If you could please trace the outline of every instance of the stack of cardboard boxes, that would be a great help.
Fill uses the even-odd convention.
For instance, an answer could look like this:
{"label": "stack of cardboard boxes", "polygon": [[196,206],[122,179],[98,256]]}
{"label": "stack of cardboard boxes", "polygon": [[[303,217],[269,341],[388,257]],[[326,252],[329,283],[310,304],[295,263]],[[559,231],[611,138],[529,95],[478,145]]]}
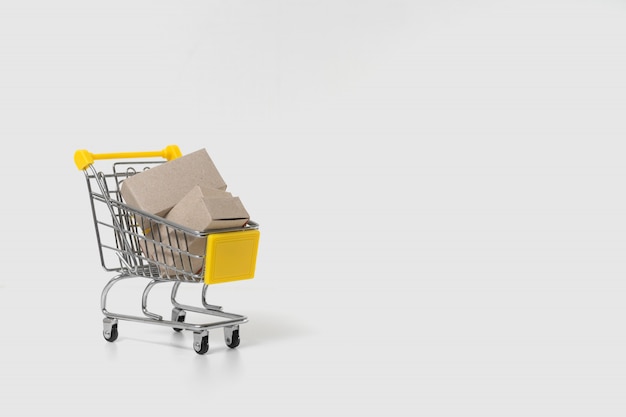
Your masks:
{"label": "stack of cardboard boxes", "polygon": [[[205,149],[196,151],[135,174],[124,180],[121,185],[120,192],[126,204],[134,208],[163,218],[168,221],[192,230],[203,232],[218,229],[243,227],[250,220],[249,215],[239,198],[226,191],[227,185]],[[146,238],[139,241],[142,250],[147,257],[158,262],[162,273],[175,276],[177,270],[194,273],[198,273],[202,266],[206,243],[206,239],[198,238],[188,234],[182,236],[176,229],[160,224],[154,224],[145,218],[136,219]],[[189,253],[193,256],[180,256],[181,251]]]}

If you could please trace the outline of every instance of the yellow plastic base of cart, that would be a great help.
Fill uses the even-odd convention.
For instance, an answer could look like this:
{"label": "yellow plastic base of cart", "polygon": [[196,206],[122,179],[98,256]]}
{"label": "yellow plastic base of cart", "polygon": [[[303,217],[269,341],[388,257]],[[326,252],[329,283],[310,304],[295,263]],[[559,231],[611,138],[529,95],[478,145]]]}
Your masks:
{"label": "yellow plastic base of cart", "polygon": [[207,285],[247,279],[253,278],[255,271],[258,246],[260,234],[259,230],[249,230],[223,233],[211,234],[207,236],[207,241],[205,271],[204,281]]}

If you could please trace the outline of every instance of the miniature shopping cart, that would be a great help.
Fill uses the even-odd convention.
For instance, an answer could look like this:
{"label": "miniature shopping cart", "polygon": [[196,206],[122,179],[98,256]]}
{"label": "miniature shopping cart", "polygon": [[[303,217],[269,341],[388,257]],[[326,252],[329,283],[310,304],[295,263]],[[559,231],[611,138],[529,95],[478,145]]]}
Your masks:
{"label": "miniature shopping cart", "polygon": [[[252,278],[254,276],[260,231],[256,222],[248,221],[243,227],[214,230],[207,232],[192,230],[170,222],[163,218],[131,207],[124,202],[120,192],[120,184],[131,176],[182,155],[177,145],[170,145],[160,151],[99,154],[93,154],[85,150],[76,151],[74,157],[77,168],[84,172],[88,188],[101,263],[104,269],[115,274],[101,291],[101,308],[103,315],[103,334],[106,341],[113,342],[118,338],[118,321],[123,320],[165,326],[179,332],[185,330],[193,332],[193,349],[199,354],[205,354],[209,347],[209,329],[223,328],[226,346],[236,348],[240,344],[239,326],[247,321],[247,317],[223,311],[222,307],[207,303],[206,296],[208,285]],[[148,283],[143,291],[141,302],[142,315],[113,313],[107,309],[107,296],[114,285],[129,278],[147,279]],[[155,284],[171,283],[171,321],[147,309],[148,297]],[[177,299],[179,288],[182,283],[202,284],[201,305],[196,306],[181,304]],[[187,311],[209,316],[213,321],[194,323],[186,321]],[[95,168],[95,160],[113,160],[112,167],[107,171],[101,171]],[[191,250],[191,242],[200,242],[205,249],[201,252]]]}

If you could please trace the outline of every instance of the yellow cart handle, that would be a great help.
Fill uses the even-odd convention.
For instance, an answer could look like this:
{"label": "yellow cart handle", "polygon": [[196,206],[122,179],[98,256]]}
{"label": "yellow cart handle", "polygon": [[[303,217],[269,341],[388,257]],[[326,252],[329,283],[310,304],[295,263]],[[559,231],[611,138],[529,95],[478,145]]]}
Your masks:
{"label": "yellow cart handle", "polygon": [[91,153],[86,150],[77,150],[74,155],[74,162],[79,170],[85,170],[89,165],[93,164],[94,160],[113,159],[142,158],[161,157],[169,161],[170,160],[175,159],[182,156],[182,153],[177,145],[170,145],[159,151],[135,152],[106,153],[98,154]]}

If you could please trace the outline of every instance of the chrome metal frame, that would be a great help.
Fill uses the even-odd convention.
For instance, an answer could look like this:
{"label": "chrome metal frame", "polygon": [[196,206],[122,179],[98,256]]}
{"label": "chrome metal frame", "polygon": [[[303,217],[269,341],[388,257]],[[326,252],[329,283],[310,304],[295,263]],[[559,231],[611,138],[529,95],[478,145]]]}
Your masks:
{"label": "chrome metal frame", "polygon": [[[84,170],[87,183],[101,264],[106,271],[118,273],[104,286],[101,295],[101,310],[104,316],[103,323],[103,334],[106,340],[113,341],[117,338],[117,325],[120,320],[170,327],[178,331],[185,330],[193,332],[194,336],[193,348],[198,353],[205,353],[208,349],[208,331],[212,329],[223,328],[225,341],[229,347],[236,347],[238,343],[239,325],[248,322],[247,316],[225,312],[222,307],[208,303],[206,298],[208,285],[204,283],[204,259],[200,271],[192,271],[184,266],[173,266],[156,259],[147,257],[142,251],[141,244],[158,244],[146,237],[137,223],[137,219],[155,224],[174,232],[177,240],[168,244],[160,242],[159,250],[163,252],[176,250],[177,259],[188,257],[187,262],[191,267],[191,256],[198,257],[178,248],[186,246],[188,238],[206,238],[209,233],[190,230],[159,217],[127,206],[122,200],[119,188],[121,182],[129,176],[163,161],[142,161],[140,162],[117,162],[113,164],[113,172],[107,174],[97,171],[93,164]],[[118,283],[131,278],[137,278],[149,280],[142,294],[141,303],[142,316],[113,312],[106,308],[110,290]],[[172,306],[172,319],[168,320],[148,309],[148,298],[154,286],[163,283],[173,283],[170,298]],[[202,283],[201,306],[182,304],[176,299],[180,285],[184,282],[191,283]],[[225,319],[216,321],[200,323],[185,322],[186,312],[192,312]],[[242,228],[221,229],[212,233],[255,229],[259,227],[257,223],[250,221]],[[112,265],[110,259],[105,256],[110,253],[115,254],[116,263]],[[107,236],[113,235],[114,242],[107,241]]]}

